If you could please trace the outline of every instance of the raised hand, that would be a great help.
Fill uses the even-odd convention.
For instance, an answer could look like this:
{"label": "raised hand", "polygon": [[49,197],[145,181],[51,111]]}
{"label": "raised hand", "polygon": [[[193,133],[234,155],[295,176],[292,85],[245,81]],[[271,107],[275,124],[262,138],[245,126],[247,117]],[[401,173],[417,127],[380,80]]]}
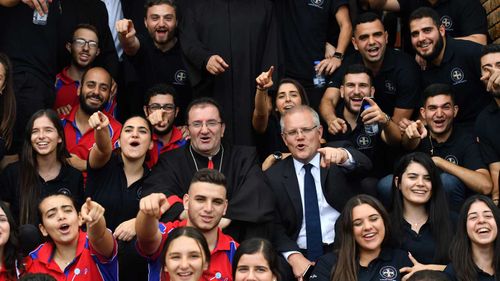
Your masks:
{"label": "raised hand", "polygon": [[263,72],[256,78],[257,88],[260,90],[266,90],[272,87],[273,85],[272,77],[274,70],[274,66],[271,66],[267,72]]}
{"label": "raised hand", "polygon": [[146,215],[154,217],[158,219],[160,218],[162,214],[170,208],[170,205],[165,194],[161,193],[154,193],[145,197],[140,200],[140,211]]}
{"label": "raised hand", "polygon": [[100,111],[98,111],[93,114],[90,117],[88,121],[89,125],[92,129],[99,130],[100,130],[109,126],[109,120],[107,116],[103,113]]}
{"label": "raised hand", "polygon": [[213,75],[217,75],[223,73],[229,66],[224,60],[223,58],[218,55],[212,55],[209,59],[206,66],[206,70],[211,74]]}

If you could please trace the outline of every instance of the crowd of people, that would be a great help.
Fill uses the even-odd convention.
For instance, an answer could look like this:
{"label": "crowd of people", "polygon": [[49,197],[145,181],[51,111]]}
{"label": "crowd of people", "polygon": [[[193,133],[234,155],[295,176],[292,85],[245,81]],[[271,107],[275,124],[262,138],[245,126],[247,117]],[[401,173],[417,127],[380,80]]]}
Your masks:
{"label": "crowd of people", "polygon": [[500,281],[499,201],[500,145],[500,45],[491,43],[487,33],[486,14],[479,0],[133,0],[0,0],[0,280],[166,280],[277,281],[446,281]]}

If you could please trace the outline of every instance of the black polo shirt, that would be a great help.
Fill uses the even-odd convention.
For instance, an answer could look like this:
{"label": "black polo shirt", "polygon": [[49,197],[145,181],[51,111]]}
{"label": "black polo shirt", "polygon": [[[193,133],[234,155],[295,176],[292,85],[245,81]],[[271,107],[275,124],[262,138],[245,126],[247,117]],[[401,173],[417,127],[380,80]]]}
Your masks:
{"label": "black polo shirt", "polygon": [[124,164],[120,154],[116,151],[114,151],[109,161],[100,169],[94,169],[87,165],[88,174],[85,192],[85,197],[90,197],[95,201],[103,206],[106,210],[105,214],[106,224],[108,228],[114,231],[117,226],[123,222],[136,217],[139,210],[139,201],[141,197],[143,182],[149,173],[149,169],[144,165],[144,172],[143,177],[127,187],[127,181],[124,169]]}
{"label": "black polo shirt", "polygon": [[439,66],[429,65],[425,71],[422,71],[422,89],[434,83],[445,83],[450,85],[455,96],[455,102],[460,107],[454,122],[462,123],[473,123],[480,111],[490,103],[492,99],[491,95],[487,93],[484,85],[480,79],[481,75],[480,66],[480,58],[482,45],[472,42],[464,40],[456,40],[448,36],[446,38],[446,47],[443,59]]}
{"label": "black polo shirt", "polygon": [[[144,37],[138,36],[140,43],[140,47],[135,56],[127,56],[136,70],[139,77],[140,95],[143,97],[147,89],[158,83],[165,83],[173,86],[178,94],[178,99],[175,104],[182,110],[179,114],[184,114],[183,112],[192,98],[192,94],[187,71],[184,65],[180,43],[178,42],[169,50],[163,52],[157,48],[149,35]],[[143,100],[140,100],[139,106],[142,112],[142,104]]]}
{"label": "black polo shirt", "polygon": [[[369,263],[368,267],[359,266],[358,274],[358,281],[385,281],[389,280],[394,281],[401,280],[402,276],[399,271],[401,268],[413,265],[408,257],[408,253],[398,249],[383,248],[378,258],[377,258]],[[333,253],[329,253],[319,258],[309,280],[314,281],[329,281],[333,266],[337,263],[337,256]]]}
{"label": "black polo shirt", "polygon": [[[83,177],[80,171],[68,165],[62,165],[59,173],[56,178],[45,182],[43,178],[39,177],[38,189],[40,190],[40,199],[51,194],[62,193],[69,195],[75,199],[78,205],[80,205],[83,201]],[[22,175],[19,162],[15,162],[8,165],[2,172],[0,179],[0,194],[1,200],[10,203],[10,208],[16,221],[19,222],[20,208],[20,178]],[[79,210],[79,206],[75,206],[78,210]]]}
{"label": "black polo shirt", "polygon": [[452,132],[448,139],[444,143],[439,143],[434,139],[427,137],[423,139],[417,149],[419,151],[427,153],[433,156],[438,156],[450,162],[462,167],[472,170],[487,169],[481,157],[479,146],[477,139],[472,132],[460,126],[456,125],[452,128]]}
{"label": "black polo shirt", "polygon": [[285,64],[285,73],[287,77],[291,77],[300,81],[307,88],[313,86],[312,80],[315,74],[314,69],[314,61],[320,60],[324,59],[325,42],[329,41],[328,34],[330,27],[334,25],[338,27],[335,16],[339,7],[343,5],[348,5],[348,0],[276,0],[275,3],[283,38],[283,44]]}
{"label": "black polo shirt", "polygon": [[489,106],[482,111],[477,118],[475,126],[476,133],[479,139],[481,154],[485,163],[489,165],[490,164],[496,162],[500,162],[500,109],[496,102],[492,102]]}
{"label": "black polo shirt", "polygon": [[[496,281],[496,280],[495,276],[490,275],[482,270],[476,266],[477,279],[474,279],[474,281]],[[450,278],[451,281],[457,281],[456,273],[455,271],[452,263],[451,263],[446,266],[446,267],[444,271],[446,275]]]}
{"label": "black polo shirt", "polygon": [[[414,109],[418,105],[420,94],[420,75],[415,61],[408,55],[400,51],[389,48],[387,47],[381,68],[374,78],[373,85],[375,88],[375,97],[378,105],[387,114],[392,115],[395,107],[406,109]],[[334,87],[340,89],[347,66],[353,64],[363,64],[361,53],[357,52],[345,59],[340,69],[335,72],[331,80],[328,84],[328,87]]]}

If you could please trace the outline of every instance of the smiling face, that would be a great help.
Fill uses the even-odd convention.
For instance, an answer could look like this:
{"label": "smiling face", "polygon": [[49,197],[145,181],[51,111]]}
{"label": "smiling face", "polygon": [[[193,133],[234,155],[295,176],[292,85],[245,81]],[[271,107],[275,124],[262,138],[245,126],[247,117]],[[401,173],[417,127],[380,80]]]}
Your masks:
{"label": "smiling face", "polygon": [[192,226],[203,232],[214,230],[218,225],[221,219],[226,212],[228,203],[226,196],[226,189],[224,186],[205,182],[195,182],[190,185],[188,194],[184,195],[184,207],[188,214],[188,226]]}
{"label": "smiling face", "polygon": [[442,94],[427,98],[425,102],[424,106],[420,111],[421,115],[434,137],[439,137],[445,135],[450,132],[452,127],[453,121],[458,111],[458,107],[453,103],[451,96]]}
{"label": "smiling face", "polygon": [[62,139],[59,135],[55,126],[52,122],[47,116],[43,115],[36,119],[34,121],[31,133],[31,144],[33,149],[37,155],[42,156],[47,156],[52,155],[57,153],[57,148],[58,144],[62,143]]}
{"label": "smiling face", "polygon": [[235,281],[272,281],[276,279],[276,277],[271,270],[268,262],[265,258],[261,251],[253,254],[246,254],[242,255],[238,262],[238,264],[235,273]]}
{"label": "smiling face", "polygon": [[220,148],[221,140],[224,134],[225,126],[221,119],[220,114],[216,107],[210,104],[201,104],[192,107],[188,113],[188,128],[191,139],[191,145],[194,150],[202,155],[209,156],[215,155]]}
{"label": "smiling face", "polygon": [[383,24],[380,20],[376,20],[372,22],[361,23],[355,26],[354,34],[352,40],[352,42],[356,50],[358,50],[362,56],[365,63],[374,63],[381,62],[384,56],[386,48],[388,41],[388,35],[384,28]]}
{"label": "smiling face", "polygon": [[82,83],[80,86],[79,95],[80,107],[86,114],[90,115],[102,109],[109,98],[111,89],[111,84],[112,80],[110,75],[107,71],[102,68],[91,68],[82,79]]}
{"label": "smiling face", "polygon": [[401,192],[403,197],[404,204],[421,205],[426,204],[430,200],[432,193],[432,184],[430,176],[427,170],[419,163],[411,162],[407,167],[404,173],[402,174],[400,183],[398,184],[399,179],[395,177],[396,184]]}
{"label": "smiling face", "polygon": [[[98,47],[98,39],[97,34],[93,31],[89,29],[85,28],[79,28],[74,32],[73,37],[73,42],[67,44],[67,48],[71,55],[72,59],[72,64],[80,69],[84,69],[89,66],[96,58],[100,51]],[[84,46],[80,46],[79,41],[83,42],[85,41],[90,42],[83,45]]]}
{"label": "smiling face", "polygon": [[445,31],[444,26],[437,27],[433,21],[431,17],[423,17],[425,18],[415,19],[410,22],[410,28],[411,40],[413,47],[418,54],[425,59],[431,61],[438,57],[443,49],[444,45],[444,41]]}
{"label": "smiling face", "polygon": [[365,73],[353,73],[351,74],[347,74],[345,75],[343,84],[340,89],[341,96],[343,96],[346,109],[353,114],[356,114],[360,112],[362,102],[364,97],[372,97],[374,93],[375,89],[370,82],[370,77]]}
{"label": "smiling face", "polygon": [[[481,57],[481,73],[484,78],[482,78],[483,83],[487,84],[491,76],[494,72],[495,71],[500,71],[500,52],[492,52],[494,53],[489,53]],[[494,98],[499,99],[500,99],[500,87],[492,87],[490,91]],[[1,68],[0,70],[0,76],[1,74]],[[1,81],[0,84],[1,86]]]}
{"label": "smiling face", "polygon": [[5,211],[1,208],[0,209],[0,249],[3,249],[4,245],[5,246],[9,239],[10,235],[10,226],[7,215],[6,215]]}
{"label": "smiling face", "polygon": [[157,5],[153,5],[147,9],[147,13],[144,22],[147,29],[156,46],[159,47],[163,46],[167,44],[174,38],[177,25],[176,14],[175,10],[172,6],[165,4],[161,4]]}
{"label": "smiling face", "polygon": [[122,128],[119,140],[122,154],[122,157],[129,159],[144,159],[148,150],[152,149],[153,145],[151,133],[147,122],[144,118],[140,117],[132,117],[126,121]]}
{"label": "smiling face", "polygon": [[290,109],[298,105],[302,105],[302,100],[298,90],[294,84],[288,83],[284,83],[279,86],[278,91],[275,102],[276,104],[276,109],[282,116],[285,111]]}
{"label": "smiling face", "polygon": [[165,265],[164,271],[168,272],[171,281],[199,281],[203,271],[207,269],[208,265],[204,256],[200,245],[192,238],[185,236],[180,236],[171,242],[167,250],[165,258]]}
{"label": "smiling face", "polygon": [[352,218],[353,234],[360,253],[380,252],[382,243],[385,237],[385,226],[381,215],[377,210],[368,204],[364,203],[353,208],[352,213]]}
{"label": "smiling face", "polygon": [[295,159],[305,164],[309,163],[316,154],[321,145],[322,127],[316,124],[312,115],[308,110],[301,110],[286,114],[283,118],[283,124],[284,124],[282,137],[294,159]]}
{"label": "smiling face", "polygon": [[50,236],[56,245],[60,244],[65,245],[75,244],[77,241],[79,233],[79,216],[71,199],[63,195],[54,195],[45,198],[39,205],[39,211],[42,217],[42,222],[39,226],[41,232],[45,237]]}
{"label": "smiling face", "polygon": [[480,201],[476,201],[472,203],[467,213],[467,218],[466,227],[468,235],[472,245],[480,247],[493,246],[493,244],[496,239],[498,232],[497,225],[492,211],[484,202]]}

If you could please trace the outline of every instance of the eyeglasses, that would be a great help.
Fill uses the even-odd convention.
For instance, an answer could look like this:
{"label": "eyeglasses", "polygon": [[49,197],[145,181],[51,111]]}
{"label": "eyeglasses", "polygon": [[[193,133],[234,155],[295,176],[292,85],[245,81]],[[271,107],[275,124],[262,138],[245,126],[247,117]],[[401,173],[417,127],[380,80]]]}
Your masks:
{"label": "eyeglasses", "polygon": [[174,111],[176,106],[173,104],[162,104],[154,103],[149,105],[148,106],[148,107],[150,111],[154,111],[162,109],[169,113]]}
{"label": "eyeglasses", "polygon": [[300,128],[288,131],[283,133],[285,136],[294,137],[298,136],[300,132],[300,134],[305,135],[310,133],[319,126],[316,125],[315,126],[307,128]]}
{"label": "eyeglasses", "polygon": [[223,122],[215,120],[209,120],[204,122],[202,121],[195,121],[190,124],[187,125],[189,126],[198,129],[202,128],[204,124],[209,128],[211,129],[215,128],[221,124],[223,123]]}
{"label": "eyeglasses", "polygon": [[94,49],[98,48],[98,42],[91,40],[86,40],[82,38],[77,38],[73,39],[73,44],[78,47],[81,48],[88,44],[88,45],[90,49]]}

